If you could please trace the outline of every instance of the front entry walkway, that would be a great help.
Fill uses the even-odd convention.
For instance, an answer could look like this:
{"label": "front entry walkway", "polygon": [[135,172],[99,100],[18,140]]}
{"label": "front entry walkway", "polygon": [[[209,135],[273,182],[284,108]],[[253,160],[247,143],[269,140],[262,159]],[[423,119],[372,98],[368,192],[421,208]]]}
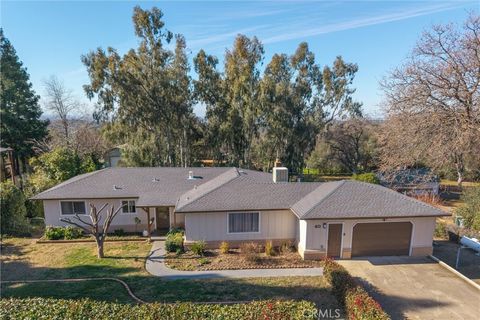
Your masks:
{"label": "front entry walkway", "polygon": [[299,276],[323,276],[323,268],[296,268],[274,269],[253,269],[233,270],[199,271],[181,271],[172,269],[166,266],[164,262],[165,250],[164,251],[165,241],[154,241],[149,255],[146,262],[146,270],[152,275],[161,277],[166,280],[189,279],[214,278],[240,278],[263,277],[276,277]]}

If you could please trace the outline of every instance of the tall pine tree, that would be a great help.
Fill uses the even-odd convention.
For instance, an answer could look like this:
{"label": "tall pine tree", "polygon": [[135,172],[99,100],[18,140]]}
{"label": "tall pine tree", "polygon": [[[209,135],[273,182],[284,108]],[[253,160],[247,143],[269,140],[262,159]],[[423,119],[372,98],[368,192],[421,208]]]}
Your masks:
{"label": "tall pine tree", "polygon": [[25,68],[19,59],[14,48],[4,34],[2,29],[0,29],[0,108],[1,123],[0,126],[1,143],[2,147],[9,147],[13,148],[18,156],[24,160],[33,154],[32,146],[36,140],[40,140],[47,135],[47,129],[48,121],[40,120],[42,112],[38,102],[40,97],[35,93],[29,80],[29,76]]}

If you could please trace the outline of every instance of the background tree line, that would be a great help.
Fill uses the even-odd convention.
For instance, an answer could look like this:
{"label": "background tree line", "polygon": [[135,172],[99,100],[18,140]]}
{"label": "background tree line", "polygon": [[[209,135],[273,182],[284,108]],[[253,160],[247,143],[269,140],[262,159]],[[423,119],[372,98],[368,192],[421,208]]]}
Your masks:
{"label": "background tree line", "polygon": [[[139,40],[139,47],[121,56],[114,48],[98,49],[83,56],[82,60],[88,71],[91,82],[83,87],[89,98],[96,99],[98,108],[95,115],[96,119],[104,123],[106,136],[112,141],[125,146],[123,154],[125,165],[140,166],[191,166],[203,159],[213,159],[215,165],[226,165],[268,170],[278,156],[294,172],[301,172],[305,164],[305,159],[314,147],[317,135],[337,118],[361,115],[361,104],[352,100],[352,82],[358,67],[338,57],[331,67],[322,67],[316,63],[314,53],[309,50],[307,43],[301,43],[293,55],[275,54],[262,73],[264,54],[263,44],[255,37],[237,36],[231,49],[226,50],[223,67],[219,68],[219,59],[200,50],[193,60],[194,71],[197,77],[193,79],[190,71],[191,67],[186,52],[186,41],[182,35],[176,35],[164,28],[163,15],[159,9],[145,10],[135,7],[133,17],[135,33]],[[206,119],[199,119],[193,112],[193,107],[196,103],[206,105]],[[175,49],[169,50],[166,45],[175,40]]]}
{"label": "background tree line", "polygon": [[[361,104],[353,99],[353,82],[359,66],[337,57],[331,65],[321,66],[306,42],[300,43],[293,54],[277,53],[265,62],[263,45],[258,38],[238,35],[221,60],[201,49],[190,61],[185,38],[166,29],[161,11],[157,8],[146,10],[136,7],[133,13],[133,25],[140,44],[123,55],[113,48],[99,48],[81,56],[90,80],[83,90],[96,106],[93,116],[84,114],[86,109],[60,79],[53,76],[44,82],[43,107],[54,117],[49,121],[43,119],[38,95],[33,91],[29,76],[8,39],[0,31],[1,63],[1,145],[13,148],[27,175],[21,186],[26,198],[76,175],[102,168],[105,152],[114,146],[122,145],[122,166],[195,166],[210,158],[215,166],[236,166],[269,171],[277,157],[296,174],[302,175],[304,167],[317,169],[324,174],[352,174],[405,167],[427,166],[446,177],[456,176],[460,184],[465,179],[480,179],[480,113],[479,109],[480,57],[480,20],[478,14],[470,13],[463,26],[451,25],[434,26],[423,34],[404,64],[391,71],[381,83],[385,98],[383,102],[385,119],[373,120],[364,117]],[[40,213],[42,209],[24,198],[26,215],[33,216]],[[206,118],[198,118],[192,110],[198,104],[206,107]],[[20,198],[10,185],[1,189],[15,199]],[[8,197],[2,193],[3,205]]]}

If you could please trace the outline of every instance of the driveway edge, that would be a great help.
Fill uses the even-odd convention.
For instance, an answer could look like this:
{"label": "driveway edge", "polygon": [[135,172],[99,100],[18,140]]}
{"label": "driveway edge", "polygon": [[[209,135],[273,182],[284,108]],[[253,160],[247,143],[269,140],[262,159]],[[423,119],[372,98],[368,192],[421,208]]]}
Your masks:
{"label": "driveway edge", "polygon": [[468,283],[480,291],[480,285],[476,283],[472,280],[468,278],[447,264],[436,257],[432,255],[427,256],[436,262],[444,268],[448,270],[453,273],[464,281]]}

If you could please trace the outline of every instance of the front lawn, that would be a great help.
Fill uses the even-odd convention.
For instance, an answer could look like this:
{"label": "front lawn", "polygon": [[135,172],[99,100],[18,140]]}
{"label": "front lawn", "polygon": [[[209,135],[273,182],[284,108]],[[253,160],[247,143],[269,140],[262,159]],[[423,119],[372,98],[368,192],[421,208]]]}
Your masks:
{"label": "front lawn", "polygon": [[[330,287],[322,277],[294,277],[231,279],[189,279],[168,281],[152,276],[146,272],[144,266],[151,244],[140,242],[111,242],[105,244],[105,259],[97,259],[95,244],[87,243],[35,244],[34,239],[4,238],[1,249],[1,280],[53,279],[99,277],[114,277],[124,280],[130,287],[136,296],[147,302],[210,302],[264,300],[268,299],[297,300],[306,300],[315,302],[318,306],[338,308],[338,304],[330,292]],[[117,301],[123,303],[134,303],[123,287],[114,281],[92,281],[69,283],[1,283],[1,297],[44,297],[74,299],[85,297],[100,301]],[[304,274],[308,274],[307,268]]]}

